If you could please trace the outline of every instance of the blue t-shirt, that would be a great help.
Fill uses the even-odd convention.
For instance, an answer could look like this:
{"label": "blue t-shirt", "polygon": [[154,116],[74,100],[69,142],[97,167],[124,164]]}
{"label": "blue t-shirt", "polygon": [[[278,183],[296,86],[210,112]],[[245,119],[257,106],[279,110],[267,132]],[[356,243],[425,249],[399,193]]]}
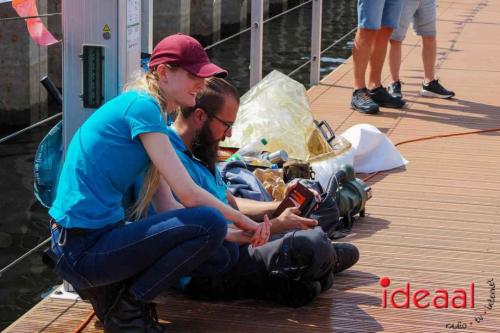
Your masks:
{"label": "blue t-shirt", "polygon": [[170,140],[179,158],[195,183],[199,186],[207,191],[226,204],[228,204],[227,193],[227,187],[223,180],[221,174],[216,167],[213,174],[206,165],[207,164],[193,156],[191,152],[189,151],[181,138],[172,127],[168,127],[167,132]]}
{"label": "blue t-shirt", "polygon": [[142,172],[149,166],[150,160],[138,136],[143,133],[154,132],[167,133],[167,127],[159,106],[153,98],[145,93],[135,92],[127,92],[111,100],[95,111],[81,127],[76,131],[67,150],[65,162],[60,175],[56,198],[49,213],[59,225],[69,228],[82,228],[97,229],[124,219],[124,210],[122,206],[122,199],[124,194]]}
{"label": "blue t-shirt", "polygon": [[[170,140],[180,160],[196,184],[207,191],[226,204],[228,204],[227,193],[227,187],[223,180],[221,175],[217,168],[215,168],[214,173],[211,172],[205,162],[198,159],[191,153],[173,127],[169,127],[167,131]],[[176,286],[179,290],[184,290],[187,285],[191,280],[191,276],[182,276],[179,280]],[[227,223],[230,224],[229,220]]]}

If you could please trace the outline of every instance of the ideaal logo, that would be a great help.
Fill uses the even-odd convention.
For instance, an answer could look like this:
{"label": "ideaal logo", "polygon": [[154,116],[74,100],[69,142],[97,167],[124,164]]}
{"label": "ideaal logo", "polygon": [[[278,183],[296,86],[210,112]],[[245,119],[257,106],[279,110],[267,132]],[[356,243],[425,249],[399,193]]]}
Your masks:
{"label": "ideaal logo", "polygon": [[[431,306],[438,309],[451,307],[456,308],[474,308],[474,290],[475,286],[472,281],[467,289],[454,289],[452,293],[445,289],[436,289],[432,292],[427,289],[418,289],[412,292],[410,282],[407,282],[404,288],[395,288],[388,296],[387,289],[390,285],[391,282],[389,277],[383,277],[379,280],[382,287],[382,307],[387,309],[389,297],[390,305],[394,308],[410,308],[410,301],[417,308],[427,308]],[[404,296],[404,303],[397,303],[395,299],[398,295]],[[431,297],[433,298],[431,300],[427,299]]]}
{"label": "ideaal logo", "polygon": [[[458,288],[451,291],[444,289],[435,289],[432,291],[428,289],[419,289],[412,291],[410,282],[406,283],[404,288],[395,288],[389,294],[387,289],[390,285],[391,281],[389,277],[382,277],[379,282],[382,288],[382,301],[381,306],[386,309],[389,305],[394,308],[410,308],[410,303],[416,308],[423,309],[431,307],[438,309],[442,309],[451,307],[457,309],[461,308],[466,309],[475,309],[475,285],[472,281],[467,288]],[[460,321],[453,323],[447,323],[444,328],[453,329],[466,329],[475,323],[479,323],[483,321],[488,311],[493,309],[495,298],[495,283],[493,278],[487,281],[489,289],[489,297],[483,307],[482,311],[476,311],[473,320],[467,321]],[[400,302],[396,302],[396,297],[400,297]]]}

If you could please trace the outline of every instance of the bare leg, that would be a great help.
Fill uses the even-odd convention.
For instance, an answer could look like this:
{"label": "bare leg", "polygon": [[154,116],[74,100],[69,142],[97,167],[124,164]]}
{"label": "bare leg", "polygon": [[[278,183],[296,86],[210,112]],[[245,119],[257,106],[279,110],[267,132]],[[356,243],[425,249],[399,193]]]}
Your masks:
{"label": "bare leg", "polygon": [[377,33],[369,63],[370,65],[368,88],[371,89],[381,86],[381,74],[386,55],[388,42],[393,30],[393,29],[386,27],[382,27]]}
{"label": "bare leg", "polygon": [[377,30],[373,30],[358,28],[355,39],[354,43],[353,52],[354,74],[354,89],[358,89],[366,87],[365,80],[366,71],[367,67],[370,57],[372,46],[374,42],[377,35]]}
{"label": "bare leg", "polygon": [[436,55],[437,46],[436,37],[432,36],[422,36],[422,40],[423,44],[422,49],[422,58],[424,70],[424,82],[427,83],[435,79],[435,75]]}
{"label": "bare leg", "polygon": [[400,81],[400,76],[399,76],[401,64],[402,54],[402,41],[390,40],[389,59],[390,74],[391,76],[392,82],[395,82]]}

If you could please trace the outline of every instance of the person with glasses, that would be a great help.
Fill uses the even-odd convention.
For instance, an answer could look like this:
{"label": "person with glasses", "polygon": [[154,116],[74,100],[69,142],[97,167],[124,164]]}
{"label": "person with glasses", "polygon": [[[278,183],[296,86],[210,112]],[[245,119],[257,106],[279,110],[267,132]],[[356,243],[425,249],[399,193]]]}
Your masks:
{"label": "person with glasses", "polygon": [[[333,245],[319,226],[317,221],[309,218],[301,217],[297,208],[288,208],[279,216],[271,220],[271,241],[258,248],[249,246],[250,238],[244,235],[235,241],[239,244],[239,259],[233,269],[226,273],[200,274],[183,277],[177,286],[186,293],[197,298],[213,299],[245,297],[260,297],[295,306],[307,304],[321,292],[330,288],[333,275],[339,273],[355,264],[359,257],[359,253],[355,246],[347,243],[337,243]],[[195,106],[181,107],[172,126],[168,128],[169,138],[182,163],[196,184],[210,192],[223,203],[236,209],[257,220],[262,221],[265,215],[274,212],[280,203],[279,201],[269,202],[262,202],[233,196],[225,184],[219,171],[216,166],[219,143],[232,135],[231,129],[236,119],[240,100],[236,89],[224,79],[215,77],[207,79],[205,88],[197,94]],[[295,283],[272,278],[270,266],[283,239],[293,236],[298,253],[307,253],[307,258],[315,261],[315,265],[322,268],[307,278]],[[302,262],[305,271],[311,268],[311,262]],[[162,193],[157,193],[158,201],[161,201]],[[212,260],[217,261],[217,254],[213,254]],[[235,226],[229,225],[230,229]]]}
{"label": "person with glasses", "polygon": [[[173,285],[184,275],[227,271],[238,258],[238,247],[231,242],[244,239],[256,247],[266,243],[270,233],[268,220],[258,224],[237,210],[223,203],[193,181],[179,160],[169,140],[165,117],[179,107],[195,106],[195,96],[205,87],[205,79],[214,76],[226,76],[227,72],[211,62],[200,43],[191,37],[181,34],[165,37],[155,46],[149,64],[149,71],[129,84],[126,92],[107,102],[92,114],[76,132],[67,150],[57,189],[57,194],[49,213],[52,218],[51,229],[52,234],[51,255],[56,263],[55,272],[73,285],[83,298],[89,299],[98,317],[103,320],[104,332],[155,333],[164,331],[158,322],[153,300],[163,290]],[[146,171],[146,177],[138,202],[128,215],[122,204],[125,195],[140,174]],[[159,214],[145,218],[146,209],[151,203]],[[155,192],[162,193],[162,202],[157,202]],[[228,230],[227,221],[235,227]]]}

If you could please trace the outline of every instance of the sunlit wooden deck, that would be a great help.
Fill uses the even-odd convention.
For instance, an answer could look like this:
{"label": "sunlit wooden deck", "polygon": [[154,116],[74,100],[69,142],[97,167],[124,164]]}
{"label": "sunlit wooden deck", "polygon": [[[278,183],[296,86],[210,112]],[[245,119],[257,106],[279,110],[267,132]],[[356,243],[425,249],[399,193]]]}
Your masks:
{"label": "sunlit wooden deck", "polygon": [[[492,311],[483,309],[490,294],[488,278],[500,283],[500,131],[411,143],[400,146],[400,150],[410,162],[406,168],[380,174],[370,181],[374,195],[367,208],[368,216],[355,224],[353,234],[345,240],[357,245],[361,252],[360,262],[352,269],[337,276],[333,288],[305,308],[291,309],[252,300],[216,303],[196,302],[181,298],[170,298],[158,308],[168,332],[410,332],[443,332],[456,330],[447,328],[446,324],[467,324],[467,332],[500,332],[500,304],[494,304]],[[317,119],[327,119],[340,133],[356,123],[371,123],[387,133],[394,142],[426,136],[500,127],[500,22],[500,3],[492,0],[439,1],[439,56],[439,74],[445,84],[457,93],[457,98],[450,100],[427,99],[418,96],[422,73],[419,39],[409,33],[404,47],[403,80],[408,104],[404,110],[383,109],[378,116],[359,115],[348,108],[352,82],[352,60],[323,80],[321,85],[309,90],[313,111]],[[411,305],[409,309],[381,308],[382,288],[378,282],[381,276],[388,276],[392,281],[389,292],[410,282],[412,291],[419,289],[446,289],[451,293],[458,288],[468,289],[471,282],[475,282],[475,309],[457,309],[418,309]],[[50,299],[43,301],[10,327],[5,332],[70,332],[82,322],[92,309],[87,303]],[[94,319],[83,332],[102,332],[101,324]],[[479,323],[473,319],[480,314],[484,315]]]}

